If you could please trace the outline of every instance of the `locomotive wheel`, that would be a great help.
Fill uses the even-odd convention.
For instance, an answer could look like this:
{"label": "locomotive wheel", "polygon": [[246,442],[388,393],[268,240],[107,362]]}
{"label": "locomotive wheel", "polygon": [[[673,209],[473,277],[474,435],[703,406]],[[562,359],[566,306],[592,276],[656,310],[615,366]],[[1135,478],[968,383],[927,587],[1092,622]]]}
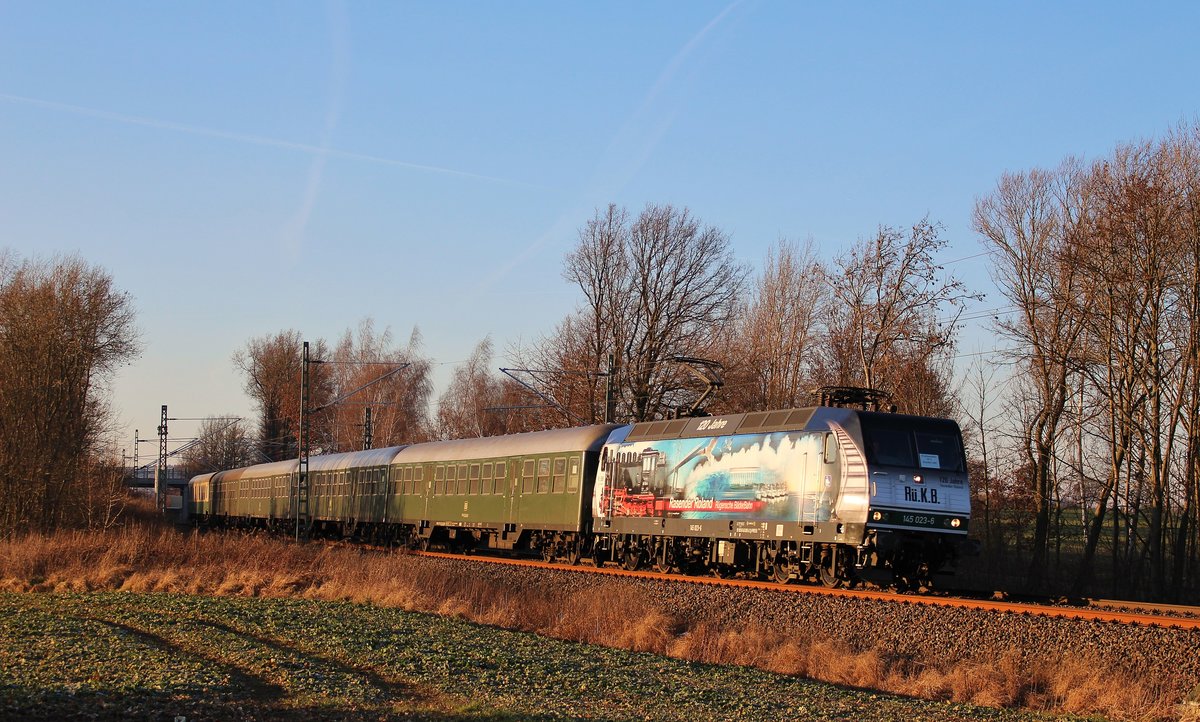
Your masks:
{"label": "locomotive wheel", "polygon": [[555,545],[552,543],[544,543],[541,549],[542,560],[547,563],[553,563],[555,559]]}
{"label": "locomotive wheel", "polygon": [[575,566],[579,565],[583,554],[583,540],[576,540],[575,542],[571,543],[568,549],[566,560],[571,566]]}
{"label": "locomotive wheel", "polygon": [[641,550],[635,547],[636,548],[631,548],[626,551],[623,558],[623,569],[630,571],[636,571],[641,565]]}
{"label": "locomotive wheel", "polygon": [[832,550],[829,554],[823,555],[818,568],[818,574],[821,584],[829,588],[838,588],[843,586],[846,581],[839,576],[839,572],[834,561]]}
{"label": "locomotive wheel", "polygon": [[773,578],[777,583],[786,584],[790,581],[791,575],[791,566],[785,552],[778,552],[775,557],[772,564],[772,574]]}
{"label": "locomotive wheel", "polygon": [[667,545],[663,551],[655,554],[655,558],[653,567],[656,572],[664,574],[671,574],[678,570],[677,557],[676,550],[673,545]]}

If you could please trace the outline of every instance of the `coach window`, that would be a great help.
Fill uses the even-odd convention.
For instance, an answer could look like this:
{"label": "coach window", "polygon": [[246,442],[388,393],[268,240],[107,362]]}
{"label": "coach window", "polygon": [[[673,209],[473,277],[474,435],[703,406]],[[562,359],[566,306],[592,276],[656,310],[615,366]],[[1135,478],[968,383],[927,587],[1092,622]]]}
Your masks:
{"label": "coach window", "polygon": [[522,473],[522,494],[528,494],[533,493],[535,481],[535,461],[530,459],[523,462]]}
{"label": "coach window", "polygon": [[481,489],[481,494],[489,494],[493,493],[492,482],[492,474],[493,466],[491,462],[487,462],[482,465],[481,476],[482,480]]}
{"label": "coach window", "polygon": [[480,464],[476,463],[470,465],[469,477],[470,481],[470,494],[475,495],[480,493]]}
{"label": "coach window", "polygon": [[558,494],[563,493],[566,489],[566,478],[567,462],[566,458],[555,458],[553,464],[553,479],[552,492]]}
{"label": "coach window", "polygon": [[542,459],[538,461],[538,476],[537,493],[548,493],[550,489],[550,459]]}
{"label": "coach window", "polygon": [[494,465],[494,493],[500,494],[505,493],[506,463],[498,460]]}
{"label": "coach window", "polygon": [[468,485],[468,466],[465,464],[461,464],[458,468],[459,489],[458,494],[467,494],[469,490]]}
{"label": "coach window", "polygon": [[574,493],[578,491],[580,478],[579,470],[580,466],[578,457],[569,459],[569,471],[567,479],[567,493]]}
{"label": "coach window", "polygon": [[449,495],[458,494],[457,483],[457,467],[454,465],[447,465],[446,470],[446,493]]}
{"label": "coach window", "polygon": [[445,467],[440,465],[435,467],[434,478],[435,485],[434,494],[438,496],[445,494]]}
{"label": "coach window", "polygon": [[404,491],[405,494],[412,494],[414,490],[413,479],[413,468],[410,466],[406,466],[403,471]]}

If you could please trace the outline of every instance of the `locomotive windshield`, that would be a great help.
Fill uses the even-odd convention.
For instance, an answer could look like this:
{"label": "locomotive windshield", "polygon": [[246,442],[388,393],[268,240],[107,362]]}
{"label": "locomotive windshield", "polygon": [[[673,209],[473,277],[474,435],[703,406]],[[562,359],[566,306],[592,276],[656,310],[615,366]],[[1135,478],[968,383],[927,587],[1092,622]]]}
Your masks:
{"label": "locomotive windshield", "polygon": [[951,421],[938,419],[907,419],[903,417],[887,417],[862,414],[861,421],[866,453],[870,461],[876,465],[956,471],[963,471],[963,457],[959,433],[955,424]]}

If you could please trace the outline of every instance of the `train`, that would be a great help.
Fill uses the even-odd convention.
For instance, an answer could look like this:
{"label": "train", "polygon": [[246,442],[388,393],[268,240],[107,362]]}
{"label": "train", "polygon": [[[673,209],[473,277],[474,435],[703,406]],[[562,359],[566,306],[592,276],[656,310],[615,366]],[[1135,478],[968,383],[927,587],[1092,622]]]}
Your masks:
{"label": "train", "polygon": [[812,407],[620,424],[602,424],[481,438],[441,441],[314,456],[307,463],[305,493],[299,483],[300,461],[295,459],[197,475],[189,481],[186,502],[189,520],[204,526],[252,527],[428,549],[516,554],[569,563],[614,564],[630,570],[649,568],[665,573],[707,573],[769,579],[782,583],[807,579],[831,587],[864,584],[905,589],[931,587],[974,549],[969,533],[971,496],[961,432],[954,420],[821,404]]}

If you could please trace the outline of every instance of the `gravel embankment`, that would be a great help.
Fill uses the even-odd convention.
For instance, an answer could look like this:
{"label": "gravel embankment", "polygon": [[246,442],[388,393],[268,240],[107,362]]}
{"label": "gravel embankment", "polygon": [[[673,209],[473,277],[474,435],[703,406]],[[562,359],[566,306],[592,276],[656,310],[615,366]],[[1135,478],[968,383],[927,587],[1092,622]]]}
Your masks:
{"label": "gravel embankment", "polygon": [[671,579],[657,580],[516,567],[508,565],[423,558],[423,562],[436,565],[470,564],[480,577],[493,580],[510,589],[549,587],[587,593],[613,584],[655,601],[661,610],[683,623],[709,623],[722,626],[749,624],[815,639],[840,639],[856,651],[876,649],[920,660],[986,660],[1016,653],[1023,659],[1085,658],[1112,670],[1167,679],[1180,677],[1200,683],[1200,631],[1036,616],[781,591],[682,583]]}

